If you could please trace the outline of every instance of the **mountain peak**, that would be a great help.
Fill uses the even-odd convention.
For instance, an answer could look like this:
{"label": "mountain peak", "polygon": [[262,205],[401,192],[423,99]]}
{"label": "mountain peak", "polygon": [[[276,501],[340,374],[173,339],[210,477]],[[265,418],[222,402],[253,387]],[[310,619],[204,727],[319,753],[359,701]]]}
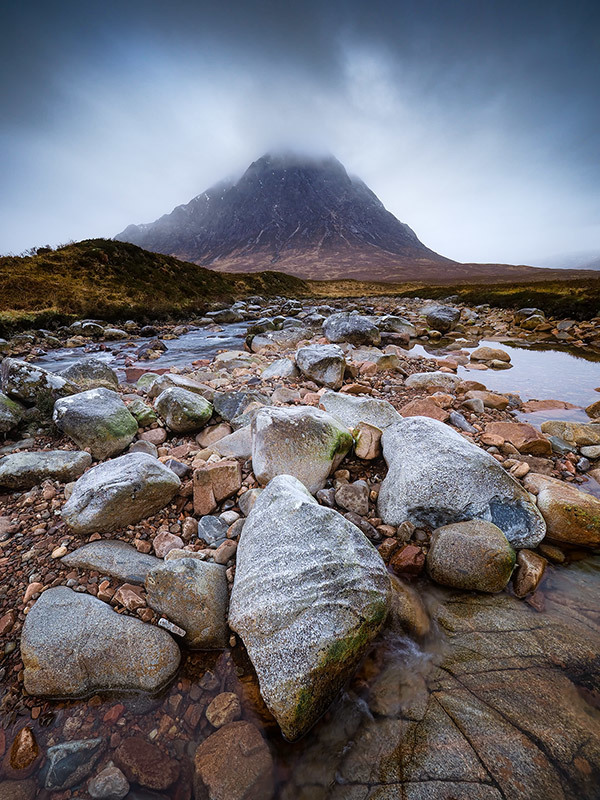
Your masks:
{"label": "mountain peak", "polygon": [[273,268],[303,277],[323,278],[342,277],[368,278],[374,280],[410,280],[429,267],[442,268],[452,262],[424,246],[411,229],[387,211],[379,199],[360,179],[349,176],[343,165],[332,154],[304,154],[292,151],[276,151],[265,154],[251,164],[237,182],[221,182],[153,223],[141,225],[131,225],[115,237],[157,252],[225,271],[256,271]]}

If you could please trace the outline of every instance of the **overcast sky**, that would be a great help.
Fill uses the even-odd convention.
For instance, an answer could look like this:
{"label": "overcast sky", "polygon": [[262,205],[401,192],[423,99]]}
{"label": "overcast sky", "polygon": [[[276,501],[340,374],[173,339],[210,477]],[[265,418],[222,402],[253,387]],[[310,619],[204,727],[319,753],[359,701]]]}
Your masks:
{"label": "overcast sky", "polygon": [[31,246],[116,234],[130,223],[149,222],[223,178],[238,173],[265,152],[284,147],[331,153],[368,184],[390,210],[413,228],[426,245],[455,260],[536,263],[549,254],[600,250],[600,3],[596,0],[309,0],[216,1],[190,0],[15,0],[0,10],[0,253],[19,252]]}

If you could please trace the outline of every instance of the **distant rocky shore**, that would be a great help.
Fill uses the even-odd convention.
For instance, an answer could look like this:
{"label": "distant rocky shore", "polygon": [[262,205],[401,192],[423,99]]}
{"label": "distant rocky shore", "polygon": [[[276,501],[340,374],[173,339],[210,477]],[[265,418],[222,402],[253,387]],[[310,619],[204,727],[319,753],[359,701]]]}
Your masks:
{"label": "distant rocky shore", "polygon": [[[578,564],[592,564],[600,543],[600,396],[574,422],[563,399],[524,402],[517,394],[487,391],[486,371],[510,369],[512,361],[500,342],[465,350],[484,339],[554,343],[600,353],[600,316],[586,322],[548,318],[538,309],[503,310],[398,297],[329,303],[255,297],[213,310],[188,324],[210,326],[247,322],[245,346],[154,372],[151,363],[190,326],[80,321],[66,328],[22,333],[0,343],[0,493],[0,636],[0,799],[5,800],[100,798],[107,800],[309,800],[387,800],[392,797],[472,800],[594,798],[600,775],[600,717],[597,703],[600,639],[598,585]],[[45,370],[35,358],[64,346],[81,349],[81,359],[58,374]],[[126,381],[96,355],[116,342],[132,342],[122,365]],[[441,357],[415,356],[407,349],[411,341],[447,343]],[[540,427],[519,420],[520,411],[546,411]],[[418,669],[397,652],[422,654]],[[473,375],[456,375],[460,364]]]}

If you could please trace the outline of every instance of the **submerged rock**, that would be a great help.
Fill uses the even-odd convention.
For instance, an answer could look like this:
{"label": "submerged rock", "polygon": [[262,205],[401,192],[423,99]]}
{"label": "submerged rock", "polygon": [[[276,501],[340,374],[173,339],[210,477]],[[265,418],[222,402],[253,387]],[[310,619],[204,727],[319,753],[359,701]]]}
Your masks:
{"label": "submerged rock", "polygon": [[98,691],[121,690],[156,691],[172,677],[179,665],[180,656],[178,648],[171,636],[162,629],[143,623],[135,618],[117,614],[106,604],[91,595],[74,592],[63,586],[49,589],[40,596],[26,618],[21,639],[21,654],[24,666],[24,685],[28,694],[49,697],[83,697]]}
{"label": "submerged rock", "polygon": [[481,520],[470,520],[441,527],[433,532],[427,557],[427,569],[433,580],[443,585],[455,588],[495,593],[503,590],[510,579],[515,563],[515,552],[501,530],[495,524]]}
{"label": "submerged rock", "polygon": [[105,744],[102,738],[71,741],[51,746],[48,750],[46,756],[47,760],[44,770],[44,788],[51,791],[61,791],[77,785],[89,775],[102,753]]}
{"label": "submerged rock", "polygon": [[24,452],[9,454],[0,460],[0,486],[13,489],[27,489],[39,484],[46,479],[56,480],[64,483],[75,480],[92,464],[91,456],[85,452],[56,450],[58,451]]}
{"label": "submerged rock", "polygon": [[[341,687],[354,670],[386,618],[391,599],[390,580],[381,557],[360,530],[334,510],[319,505],[299,481],[287,474],[273,479],[257,500],[245,523],[238,549],[236,572],[230,607],[230,625],[242,638],[258,676],[262,695],[286,737],[293,740],[308,731],[330,704]],[[269,553],[268,564],[264,561],[264,553]]]}
{"label": "submerged rock", "polygon": [[82,449],[89,448],[94,458],[100,460],[117,455],[125,450],[137,434],[138,424],[116,392],[104,388],[88,390],[57,401],[54,406],[53,419],[58,429],[67,435]]}
{"label": "submerged rock", "polygon": [[337,345],[319,345],[315,344],[300,348],[296,353],[296,364],[302,374],[319,384],[334,389],[338,389],[342,386],[345,368],[346,364],[343,351]]}
{"label": "submerged rock", "polygon": [[378,500],[378,513],[386,524],[399,525],[407,519],[415,525],[423,524],[433,528],[470,519],[484,519],[497,525],[514,547],[535,547],[545,536],[544,520],[529,495],[513,477],[490,455],[440,421],[422,417],[409,417],[385,430],[382,439],[383,451],[389,470],[382,484]]}
{"label": "submerged rock", "polygon": [[253,422],[252,460],[254,473],[259,483],[264,485],[277,475],[292,475],[298,479],[313,493],[324,487],[328,476],[339,464],[352,445],[352,435],[336,419],[326,412],[310,407],[276,408],[262,409]]}
{"label": "submerged rock", "polygon": [[181,483],[175,473],[152,456],[141,453],[132,453],[98,465],[90,470],[77,481],[70,497],[62,509],[61,515],[70,528],[78,533],[86,533],[107,531],[139,522],[143,518],[151,516],[165,506],[179,490]]}

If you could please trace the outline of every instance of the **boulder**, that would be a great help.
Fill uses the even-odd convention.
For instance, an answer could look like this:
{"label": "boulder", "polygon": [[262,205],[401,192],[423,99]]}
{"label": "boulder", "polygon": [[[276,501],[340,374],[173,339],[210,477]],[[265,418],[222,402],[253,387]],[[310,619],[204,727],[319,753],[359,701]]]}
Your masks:
{"label": "boulder", "polygon": [[213,401],[215,412],[225,420],[231,421],[244,414],[251,405],[257,403],[263,405],[269,405],[269,398],[264,394],[254,391],[231,391],[227,392],[216,392]]}
{"label": "boulder", "polygon": [[362,422],[376,427],[382,430],[401,419],[395,408],[387,401],[364,396],[353,396],[339,392],[327,391],[321,397],[321,406],[347,428],[354,429]]}
{"label": "boulder", "polygon": [[228,458],[230,457],[246,459],[250,458],[252,453],[252,441],[251,426],[249,425],[241,428],[211,444],[210,449],[222,456]]}
{"label": "boulder", "polygon": [[246,721],[236,721],[225,725],[205,739],[196,750],[195,759],[195,779],[194,792],[196,800],[271,800],[274,793],[273,761],[269,749],[258,728]]}
{"label": "boulder", "polygon": [[143,453],[131,453],[92,468],[77,481],[70,497],[62,509],[61,514],[68,526],[77,533],[86,533],[107,531],[137,523],[143,518],[151,516],[171,501],[180,488],[180,479],[167,467],[151,456]]}
{"label": "boulder", "polygon": [[417,333],[415,326],[409,321],[399,316],[385,315],[384,316],[375,318],[374,321],[380,332],[387,333],[392,333],[405,334],[410,338],[416,337]]}
{"label": "boulder", "polygon": [[482,346],[472,351],[470,355],[470,361],[476,361],[489,362],[497,360],[503,362],[510,363],[511,359],[510,355],[504,350],[487,346]]}
{"label": "boulder", "polygon": [[137,434],[138,424],[116,392],[103,388],[78,393],[71,396],[57,400],[54,406],[53,419],[58,429],[67,435],[82,449],[88,448],[95,460],[101,460],[117,455],[125,450]]}
{"label": "boulder", "polygon": [[291,327],[281,330],[275,330],[256,335],[252,337],[250,346],[253,353],[261,353],[276,352],[282,350],[286,350],[297,346],[300,341],[311,339],[312,333],[309,328],[301,327]]}
{"label": "boulder", "polygon": [[600,423],[582,423],[558,420],[549,420],[542,423],[541,428],[542,432],[550,436],[558,437],[569,444],[575,445],[579,447],[583,446],[600,445]]}
{"label": "boulder", "polygon": [[447,391],[454,391],[462,380],[456,374],[437,371],[432,372],[415,373],[406,378],[405,385],[409,388],[428,390],[433,389],[441,389]]}
{"label": "boulder", "polygon": [[597,400],[586,407],[585,410],[586,414],[592,419],[600,421],[600,400]]}
{"label": "boulder", "polygon": [[277,475],[292,475],[299,480],[313,493],[324,487],[328,475],[335,470],[354,442],[351,433],[328,413],[311,407],[271,408],[260,410],[252,425],[253,440],[252,445],[252,461],[254,474],[258,482],[264,485]]}
{"label": "boulder", "polygon": [[515,479],[488,453],[470,442],[443,422],[422,417],[409,417],[386,429],[382,438],[383,451],[389,470],[382,484],[378,500],[378,513],[386,524],[399,525],[406,520],[433,528],[470,519],[481,519],[492,522],[501,529],[513,547],[534,547],[543,539],[545,532],[544,521],[529,495]]}
{"label": "boulder", "polygon": [[545,316],[544,312],[540,309],[532,307],[527,307],[517,310],[514,314],[513,319],[517,322],[521,322],[534,315],[544,318]]}
{"label": "boulder", "polygon": [[346,364],[343,351],[336,345],[315,345],[300,348],[295,355],[296,364],[302,374],[319,384],[334,389],[339,389],[342,385]]}
{"label": "boulder", "polygon": [[401,407],[399,412],[402,417],[423,416],[444,422],[449,419],[450,414],[430,397],[415,399],[407,403]]}
{"label": "boulder", "polygon": [[213,410],[212,404],[199,394],[177,387],[171,387],[164,390],[157,398],[155,402],[156,410],[170,430],[179,433],[196,432],[205,426],[212,416]]}
{"label": "boulder", "polygon": [[89,594],[77,593],[66,587],[50,588],[42,594],[26,617],[21,638],[21,656],[24,666],[24,686],[29,695],[49,697],[84,697],[99,691],[130,690],[153,692],[162,687],[176,672],[180,659],[179,649],[170,635],[160,628],[144,623],[135,618],[117,614],[106,604]]}
{"label": "boulder", "polygon": [[550,441],[537,430],[534,426],[527,423],[509,422],[496,422],[487,424],[485,429],[487,433],[499,436],[514,445],[520,453],[539,456],[548,456],[552,454],[552,446]]}
{"label": "boulder", "polygon": [[299,376],[299,371],[294,362],[287,358],[283,358],[275,361],[268,365],[262,372],[262,378],[266,380],[267,379],[279,377],[293,378]]}
{"label": "boulder", "polygon": [[377,326],[370,318],[345,312],[330,315],[323,324],[323,331],[328,340],[333,343],[346,342],[356,345],[378,345],[381,340],[380,332]]}
{"label": "boulder", "polygon": [[147,601],[150,608],[163,615],[186,631],[185,643],[193,649],[219,649],[226,646],[228,638],[227,621],[228,592],[225,566],[184,557],[179,559],[167,561],[150,571],[146,579]]}
{"label": "boulder", "polygon": [[46,479],[56,480],[62,483],[66,483],[77,479],[92,463],[91,457],[87,452],[57,450],[59,451],[25,452],[19,452],[7,455],[0,460],[0,486],[12,489],[27,489],[39,484]]}
{"label": "boulder", "polygon": [[162,563],[160,559],[150,555],[139,552],[135,547],[121,540],[100,540],[87,543],[64,556],[61,560],[67,567],[97,571],[103,575],[109,575],[125,582],[143,584],[149,572]]}
{"label": "boulder", "polygon": [[525,485],[527,489],[537,494],[537,505],[546,523],[548,540],[592,548],[600,548],[600,499],[588,493],[581,491],[571,484],[537,473],[531,473],[525,477]]}
{"label": "boulder", "polygon": [[426,561],[429,574],[435,582],[458,589],[472,590],[495,593],[503,590],[510,579],[515,563],[515,552],[502,531],[493,523],[482,520],[470,520],[441,527],[433,532]]}
{"label": "boulder", "polygon": [[79,388],[72,382],[62,377],[30,363],[6,357],[2,362],[0,373],[2,390],[4,394],[29,406],[54,400],[78,392]]}
{"label": "boulder", "polygon": [[116,373],[103,361],[90,357],[74,363],[70,365],[59,373],[61,377],[65,378],[78,386],[80,391],[98,388],[105,388],[113,390],[117,389],[119,382]]}
{"label": "boulder", "polygon": [[282,475],[273,479],[259,497],[246,521],[240,540],[229,617],[230,626],[241,636],[258,676],[261,694],[288,739],[293,740],[307,732],[326,709],[359,663],[370,643],[385,621],[391,600],[390,579],[380,555],[359,529],[334,510],[318,504],[301,483],[290,475]]}
{"label": "boulder", "polygon": [[[174,373],[165,373],[152,380],[148,377],[147,394],[150,399],[156,398],[164,391],[169,388],[177,388],[192,392],[201,396],[211,403],[214,395],[214,389],[187,376]],[[138,385],[142,379],[140,378]]]}
{"label": "boulder", "polygon": [[450,306],[436,305],[424,309],[424,314],[428,325],[435,330],[445,333],[453,329],[460,318],[460,310]]}
{"label": "boulder", "polygon": [[11,399],[4,394],[0,392],[0,434],[6,433],[17,427],[21,421],[25,410],[17,401]]}

